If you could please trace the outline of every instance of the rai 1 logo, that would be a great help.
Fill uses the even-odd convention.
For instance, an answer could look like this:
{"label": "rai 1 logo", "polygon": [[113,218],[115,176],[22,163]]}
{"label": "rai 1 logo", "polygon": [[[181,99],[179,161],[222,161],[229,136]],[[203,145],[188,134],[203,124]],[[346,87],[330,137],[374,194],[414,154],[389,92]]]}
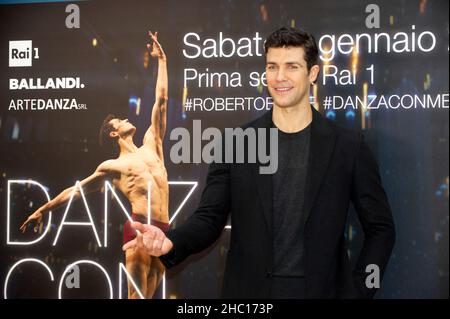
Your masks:
{"label": "rai 1 logo", "polygon": [[9,41],[9,67],[28,67],[32,66],[33,59],[39,59],[39,55],[38,48],[32,48],[32,40],[21,40],[19,41]]}

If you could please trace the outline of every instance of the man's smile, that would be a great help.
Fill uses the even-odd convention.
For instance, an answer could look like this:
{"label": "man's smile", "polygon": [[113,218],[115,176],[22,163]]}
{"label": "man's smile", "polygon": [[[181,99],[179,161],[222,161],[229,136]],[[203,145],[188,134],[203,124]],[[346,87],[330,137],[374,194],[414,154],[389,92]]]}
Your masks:
{"label": "man's smile", "polygon": [[279,94],[286,94],[291,91],[293,87],[289,86],[285,86],[281,87],[275,87],[274,90]]}

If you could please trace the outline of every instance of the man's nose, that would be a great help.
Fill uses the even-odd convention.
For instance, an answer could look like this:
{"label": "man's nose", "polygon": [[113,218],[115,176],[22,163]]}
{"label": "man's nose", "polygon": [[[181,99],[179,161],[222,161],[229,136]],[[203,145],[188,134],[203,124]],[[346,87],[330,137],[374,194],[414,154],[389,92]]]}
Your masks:
{"label": "man's nose", "polygon": [[286,79],[285,76],[285,72],[283,68],[279,68],[279,69],[276,76],[276,80],[279,82],[284,81]]}

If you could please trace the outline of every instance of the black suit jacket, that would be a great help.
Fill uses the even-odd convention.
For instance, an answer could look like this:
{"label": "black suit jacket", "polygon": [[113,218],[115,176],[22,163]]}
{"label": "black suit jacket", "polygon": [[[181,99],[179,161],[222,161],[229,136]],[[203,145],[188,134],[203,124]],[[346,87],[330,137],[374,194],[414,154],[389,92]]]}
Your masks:
{"label": "black suit jacket", "polygon": [[[395,229],[387,197],[381,183],[377,164],[361,133],[338,127],[311,107],[313,112],[311,127],[310,152],[304,208],[305,219],[304,250],[306,293],[308,298],[370,298],[375,294],[376,288],[368,289],[365,284],[367,264],[376,264],[383,275],[395,241]],[[222,288],[222,297],[243,298],[267,298],[270,292],[273,253],[272,216],[272,175],[259,174],[259,164],[236,164],[216,163],[210,165],[206,183],[199,206],[192,216],[182,225],[169,231],[167,235],[175,246],[167,255],[159,257],[168,269],[179,263],[191,254],[200,252],[217,240],[226,224],[229,212],[231,215],[231,235]],[[348,257],[344,233],[350,202],[354,204],[365,235],[363,247],[353,272]],[[244,127],[271,128],[272,110]]]}

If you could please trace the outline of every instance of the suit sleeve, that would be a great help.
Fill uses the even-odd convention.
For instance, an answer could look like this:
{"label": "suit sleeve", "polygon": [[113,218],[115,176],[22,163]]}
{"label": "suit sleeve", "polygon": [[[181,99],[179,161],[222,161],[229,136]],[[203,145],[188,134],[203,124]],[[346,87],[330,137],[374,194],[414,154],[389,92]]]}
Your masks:
{"label": "suit sleeve", "polygon": [[205,187],[202,194],[200,203],[197,209],[187,220],[184,224],[174,229],[170,229],[166,235],[173,243],[173,248],[169,253],[160,257],[161,261],[168,269],[178,264],[184,260],[190,255],[202,251],[215,242],[221,234],[226,224],[229,212],[230,202],[229,198],[230,194],[229,188],[230,178],[230,173],[229,164],[217,163],[212,163],[209,168]]}
{"label": "suit sleeve", "polygon": [[366,285],[366,279],[370,272],[366,274],[366,267],[371,264],[377,265],[380,271],[380,282],[385,270],[395,242],[395,228],[393,219],[387,196],[381,182],[378,165],[373,155],[368,146],[365,142],[362,134],[360,133],[355,161],[353,169],[352,182],[352,201],[357,213],[363,229],[365,237],[362,250],[361,251],[353,274],[355,286],[359,292],[362,298],[373,298],[378,288],[373,288],[369,289]]}

